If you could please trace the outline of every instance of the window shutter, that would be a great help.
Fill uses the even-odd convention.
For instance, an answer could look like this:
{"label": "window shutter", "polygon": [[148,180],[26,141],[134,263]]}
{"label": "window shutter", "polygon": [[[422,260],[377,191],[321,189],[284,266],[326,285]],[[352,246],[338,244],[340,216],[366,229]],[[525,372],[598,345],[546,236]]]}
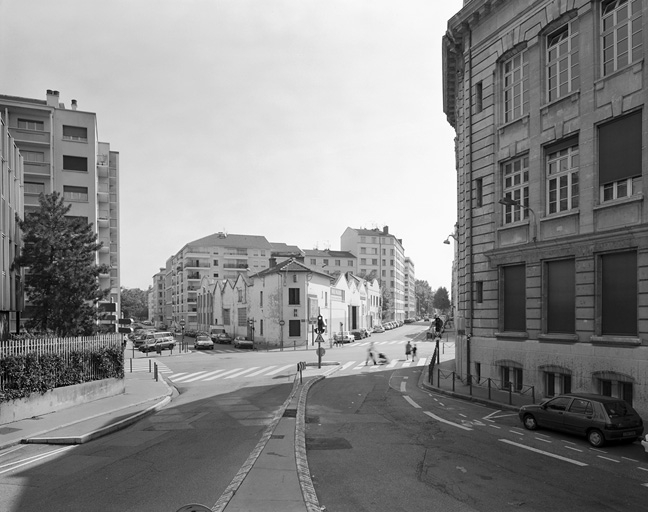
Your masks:
{"label": "window shutter", "polygon": [[601,125],[598,130],[599,140],[599,185],[602,185],[642,175],[642,112],[640,111]]}

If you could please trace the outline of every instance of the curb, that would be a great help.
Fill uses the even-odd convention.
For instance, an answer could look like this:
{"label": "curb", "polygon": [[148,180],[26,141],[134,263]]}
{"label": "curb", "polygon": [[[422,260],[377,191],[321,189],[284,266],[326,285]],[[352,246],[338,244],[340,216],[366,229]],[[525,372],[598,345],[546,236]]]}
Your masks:
{"label": "curb", "polygon": [[[167,395],[158,403],[152,405],[142,411],[120,421],[115,423],[80,436],[60,437],[43,437],[44,434],[103,416],[106,414],[99,414],[63,425],[58,426],[54,429],[50,429],[20,440],[14,444],[56,444],[69,445],[82,444],[125,428],[150,415],[158,411],[171,402],[175,388],[169,385],[166,380],[162,376],[162,381],[165,385],[167,389]],[[151,399],[111,410],[110,412],[116,412],[152,401]],[[0,446],[1,449],[7,446]]]}

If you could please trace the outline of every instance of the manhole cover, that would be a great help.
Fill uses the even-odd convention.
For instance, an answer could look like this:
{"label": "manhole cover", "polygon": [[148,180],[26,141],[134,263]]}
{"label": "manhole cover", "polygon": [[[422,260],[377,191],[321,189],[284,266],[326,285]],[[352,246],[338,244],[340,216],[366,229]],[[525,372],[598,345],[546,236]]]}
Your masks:
{"label": "manhole cover", "polygon": [[296,418],[297,410],[295,409],[286,409],[283,414],[283,418],[284,417]]}
{"label": "manhole cover", "polygon": [[350,443],[344,438],[306,438],[306,446],[307,450],[328,450],[351,449],[352,447]]}

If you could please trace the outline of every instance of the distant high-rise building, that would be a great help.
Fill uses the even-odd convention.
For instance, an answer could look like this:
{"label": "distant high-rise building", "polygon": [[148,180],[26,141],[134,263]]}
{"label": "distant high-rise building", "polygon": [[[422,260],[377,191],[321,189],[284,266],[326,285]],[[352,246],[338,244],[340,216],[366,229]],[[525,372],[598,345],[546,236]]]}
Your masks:
{"label": "distant high-rise building", "polygon": [[[99,282],[102,289],[110,291],[105,301],[119,304],[120,296],[119,194],[119,152],[111,151],[109,143],[99,141],[97,130],[97,115],[92,112],[78,110],[77,101],[73,99],[69,109],[59,100],[59,91],[46,90],[46,100],[0,95],[0,110],[3,120],[20,151],[24,164],[24,210],[26,215],[39,207],[38,197],[40,193],[58,192],[71,207],[69,216],[80,218],[93,225],[98,239],[104,245],[97,253],[97,264],[110,267],[109,273],[100,275]],[[28,306],[24,312],[28,316]]]}
{"label": "distant high-rise building", "polygon": [[391,295],[391,307],[382,318],[386,321],[391,320],[403,321],[406,317],[405,310],[405,258],[402,240],[389,233],[389,229],[386,225],[382,230],[376,228],[372,229],[360,229],[348,227],[341,236],[341,250],[350,252],[357,257],[357,273],[363,277],[378,279]]}

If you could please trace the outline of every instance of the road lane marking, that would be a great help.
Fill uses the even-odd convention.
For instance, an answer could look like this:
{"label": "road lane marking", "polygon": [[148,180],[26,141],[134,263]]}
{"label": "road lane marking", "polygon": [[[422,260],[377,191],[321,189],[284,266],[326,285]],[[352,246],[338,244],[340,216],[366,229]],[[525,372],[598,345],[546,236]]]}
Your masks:
{"label": "road lane marking", "polygon": [[527,446],[505,439],[500,439],[501,442],[534,452],[540,454],[570,463],[579,466],[588,466],[588,464],[565,457],[548,452],[542,450]]}
{"label": "road lane marking", "polygon": [[219,374],[206,378],[205,381],[211,381],[220,378],[224,376],[241,370],[240,368],[234,368],[236,369],[229,370]]}
{"label": "road lane marking", "polygon": [[224,378],[229,379],[234,378],[240,376],[241,376],[247,373],[255,370],[259,368],[260,367],[253,367],[246,369],[233,374],[231,374]]}
{"label": "road lane marking", "polygon": [[[197,380],[201,380],[221,372],[224,370],[219,370],[206,373],[203,372],[202,371],[200,375],[192,377],[193,378],[185,378],[181,379],[182,383],[186,383],[193,382]],[[174,382],[178,382],[177,380]]]}
{"label": "road lane marking", "polygon": [[181,377],[177,377],[173,375],[169,378],[174,382],[178,382],[193,378],[194,377],[199,377],[208,372],[206,371],[199,371],[201,372],[196,372],[188,374],[185,375]]}
{"label": "road lane marking", "polygon": [[423,413],[431,417],[436,420],[447,424],[453,426],[469,431],[471,431],[474,429],[446,420],[445,419],[435,415],[433,413],[426,411]]}
{"label": "road lane marking", "polygon": [[276,367],[276,365],[272,365],[272,366],[265,367],[255,372],[248,375],[248,377],[250,377],[258,375],[266,371],[269,371]]}
{"label": "road lane marking", "polygon": [[282,371],[295,366],[294,364],[291,364],[284,366],[272,371],[267,373],[266,376],[271,376],[276,374]]}
{"label": "road lane marking", "polygon": [[567,449],[568,449],[579,452],[579,453],[583,453],[583,450],[578,449],[567,445],[563,446]]}
{"label": "road lane marking", "polygon": [[51,451],[44,454],[37,455],[33,456],[0,466],[0,468],[7,468],[0,471],[0,475],[10,472],[14,470],[23,466],[37,462],[46,458],[71,449],[76,446],[73,445]]}
{"label": "road lane marking", "polygon": [[411,405],[416,408],[421,408],[421,406],[419,405],[410,398],[409,396],[405,395],[404,394],[404,399]]}
{"label": "road lane marking", "polygon": [[598,455],[597,457],[602,459],[617,463],[618,463],[621,461],[606,457],[605,457]]}
{"label": "road lane marking", "polygon": [[400,391],[404,393],[405,391],[406,393],[406,384],[408,384],[404,381],[403,380],[400,384]]}

